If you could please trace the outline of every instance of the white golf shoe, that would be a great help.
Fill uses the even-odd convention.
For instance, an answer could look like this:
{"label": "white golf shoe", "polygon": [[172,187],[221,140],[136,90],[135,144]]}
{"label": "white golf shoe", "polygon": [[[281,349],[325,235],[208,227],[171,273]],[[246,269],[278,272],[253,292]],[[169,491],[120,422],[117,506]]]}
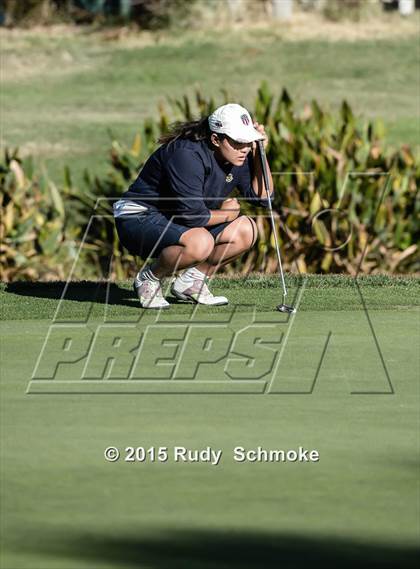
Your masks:
{"label": "white golf shoe", "polygon": [[155,277],[149,268],[146,268],[139,272],[134,281],[133,286],[138,297],[142,308],[153,309],[166,309],[170,307],[170,305],[163,296],[160,280]]}
{"label": "white golf shoe", "polygon": [[193,302],[199,304],[215,306],[224,305],[228,304],[228,299],[223,296],[214,296],[208,288],[207,280],[207,276],[196,268],[190,268],[177,277],[172,284],[171,289],[171,293],[180,300]]}

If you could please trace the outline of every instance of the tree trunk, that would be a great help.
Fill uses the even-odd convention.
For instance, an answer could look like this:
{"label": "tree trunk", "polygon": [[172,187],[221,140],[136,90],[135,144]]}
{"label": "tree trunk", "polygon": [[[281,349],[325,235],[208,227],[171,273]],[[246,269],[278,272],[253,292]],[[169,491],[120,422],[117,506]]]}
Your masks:
{"label": "tree trunk", "polygon": [[42,22],[48,22],[50,19],[52,11],[52,8],[50,0],[43,0],[39,9],[40,11],[40,17]]}

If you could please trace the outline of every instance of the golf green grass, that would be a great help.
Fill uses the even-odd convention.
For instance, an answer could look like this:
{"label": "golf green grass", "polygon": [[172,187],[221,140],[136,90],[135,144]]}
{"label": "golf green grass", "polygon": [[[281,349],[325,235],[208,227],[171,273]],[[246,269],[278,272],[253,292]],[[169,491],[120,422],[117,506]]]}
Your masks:
{"label": "golf green grass", "polygon": [[[419,440],[419,280],[412,278],[370,277],[358,279],[312,276],[305,280],[289,277],[290,298],[300,309],[290,318],[273,310],[280,301],[278,280],[267,278],[214,282],[216,291],[229,297],[231,305],[214,309],[175,304],[166,313],[141,312],[127,283],[112,286],[107,297],[105,284],[73,283],[59,306],[63,283],[14,283],[1,288],[2,328],[1,420],[2,424],[2,569],[152,568],[157,569],[295,567],[415,567],[418,554],[419,510],[418,458]],[[318,449],[319,463],[234,462],[232,452],[234,447],[274,449]],[[224,451],[219,465],[173,462],[173,446]],[[169,447],[168,462],[125,462],[125,447]],[[145,339],[134,378],[124,378],[132,352],[109,341],[120,336],[125,346],[138,345],[140,337]],[[75,352],[82,352],[90,332],[96,334],[88,365]],[[111,444],[122,452],[119,462],[106,462],[102,453]],[[60,364],[53,378],[47,379],[56,362],[66,358],[75,362]],[[231,334],[242,330],[244,341],[232,343]],[[40,353],[52,324],[52,341]],[[68,351],[61,349],[69,337]]]}

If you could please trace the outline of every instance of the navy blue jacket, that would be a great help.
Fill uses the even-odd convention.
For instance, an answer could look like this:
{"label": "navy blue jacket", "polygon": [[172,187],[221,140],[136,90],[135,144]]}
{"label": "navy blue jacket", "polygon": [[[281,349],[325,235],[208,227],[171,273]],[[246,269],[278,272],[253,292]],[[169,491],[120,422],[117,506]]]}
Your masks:
{"label": "navy blue jacket", "polygon": [[221,166],[216,160],[206,141],[196,142],[184,139],[179,139],[158,148],[147,160],[135,181],[124,194],[123,198],[131,199],[150,208],[155,208],[168,216],[177,215],[176,221],[190,227],[206,226],[210,217],[210,210],[220,209],[221,204],[235,188],[249,201],[257,205],[267,206],[267,200],[259,199],[254,192],[251,184],[252,174],[252,153],[241,167],[228,164]]}

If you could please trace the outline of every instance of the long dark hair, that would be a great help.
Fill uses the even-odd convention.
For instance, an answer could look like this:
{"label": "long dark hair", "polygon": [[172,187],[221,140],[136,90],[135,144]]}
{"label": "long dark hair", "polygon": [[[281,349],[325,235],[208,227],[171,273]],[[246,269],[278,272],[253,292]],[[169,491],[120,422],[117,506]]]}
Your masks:
{"label": "long dark hair", "polygon": [[158,142],[162,144],[168,144],[178,139],[186,139],[194,141],[200,141],[205,140],[210,141],[210,137],[212,133],[209,127],[208,120],[208,116],[207,116],[198,120],[183,122],[176,122],[171,125],[168,132],[160,136]]}

